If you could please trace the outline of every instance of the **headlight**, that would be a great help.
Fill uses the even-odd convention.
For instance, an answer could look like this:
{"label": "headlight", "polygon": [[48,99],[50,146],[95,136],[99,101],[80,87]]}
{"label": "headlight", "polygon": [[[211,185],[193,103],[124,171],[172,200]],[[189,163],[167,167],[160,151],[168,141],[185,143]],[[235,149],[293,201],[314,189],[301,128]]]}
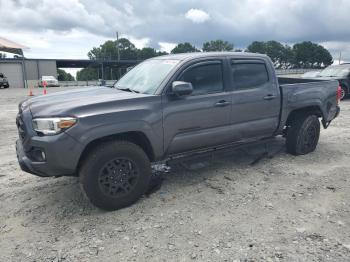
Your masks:
{"label": "headlight", "polygon": [[41,133],[45,135],[54,135],[59,133],[75,125],[77,121],[77,119],[69,117],[63,117],[61,118],[37,118],[32,120],[33,127],[35,131]]}

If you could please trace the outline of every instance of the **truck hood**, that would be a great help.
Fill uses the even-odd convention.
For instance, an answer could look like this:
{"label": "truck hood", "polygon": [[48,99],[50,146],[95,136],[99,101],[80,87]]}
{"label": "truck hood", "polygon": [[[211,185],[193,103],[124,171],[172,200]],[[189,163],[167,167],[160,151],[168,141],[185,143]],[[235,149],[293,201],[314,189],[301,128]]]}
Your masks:
{"label": "truck hood", "polygon": [[102,87],[88,87],[86,88],[82,88],[45,95],[32,98],[27,100],[20,105],[23,107],[29,107],[33,117],[66,116],[74,115],[76,110],[83,107],[111,102],[117,102],[117,101],[133,99],[145,96],[144,94],[140,94],[118,90],[114,88]]}

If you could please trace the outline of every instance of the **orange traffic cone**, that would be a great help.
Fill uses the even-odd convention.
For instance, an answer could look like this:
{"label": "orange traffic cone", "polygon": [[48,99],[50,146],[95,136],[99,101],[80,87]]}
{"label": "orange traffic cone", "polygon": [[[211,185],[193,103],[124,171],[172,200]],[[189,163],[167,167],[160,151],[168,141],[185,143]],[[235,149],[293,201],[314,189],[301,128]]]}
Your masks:
{"label": "orange traffic cone", "polygon": [[29,88],[29,96],[34,96],[32,89],[33,88]]}
{"label": "orange traffic cone", "polygon": [[46,86],[47,84],[45,80],[43,83],[44,90],[43,88],[43,95],[46,95],[47,93]]}

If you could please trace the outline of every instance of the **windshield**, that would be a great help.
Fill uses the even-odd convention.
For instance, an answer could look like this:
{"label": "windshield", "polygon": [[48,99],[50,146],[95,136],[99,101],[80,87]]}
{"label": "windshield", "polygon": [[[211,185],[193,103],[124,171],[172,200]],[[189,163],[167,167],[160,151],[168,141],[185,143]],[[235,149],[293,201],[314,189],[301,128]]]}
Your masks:
{"label": "windshield", "polygon": [[319,76],[322,77],[347,77],[350,72],[350,67],[338,66],[332,66],[328,67],[320,72]]}
{"label": "windshield", "polygon": [[136,66],[123,76],[120,80],[115,83],[114,87],[120,89],[130,90],[138,93],[149,94],[154,94],[157,89],[161,83],[173,68],[178,64],[179,60],[173,60],[151,59],[153,60],[148,60]]}

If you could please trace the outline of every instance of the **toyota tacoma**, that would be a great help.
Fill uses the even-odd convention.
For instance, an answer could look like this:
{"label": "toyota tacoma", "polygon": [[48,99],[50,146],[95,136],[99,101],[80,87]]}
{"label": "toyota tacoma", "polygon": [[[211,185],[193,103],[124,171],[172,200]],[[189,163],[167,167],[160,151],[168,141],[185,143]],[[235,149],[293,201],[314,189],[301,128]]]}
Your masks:
{"label": "toyota tacoma", "polygon": [[214,52],[171,55],[149,59],[134,67],[111,88],[105,87],[93,87],[60,92],[28,99],[19,104],[19,112],[16,120],[20,138],[16,142],[17,157],[22,170],[42,177],[57,176],[79,176],[81,186],[85,194],[94,205],[105,210],[116,210],[130,205],[138,200],[146,191],[149,185],[152,171],[151,164],[207,151],[230,147],[267,139],[280,135],[286,137],[286,151],[294,155],[303,155],[314,151],[318,143],[321,123],[325,129],[339,113],[339,101],[341,93],[338,81],[283,78],[277,78],[273,64],[266,55],[228,52]]}

